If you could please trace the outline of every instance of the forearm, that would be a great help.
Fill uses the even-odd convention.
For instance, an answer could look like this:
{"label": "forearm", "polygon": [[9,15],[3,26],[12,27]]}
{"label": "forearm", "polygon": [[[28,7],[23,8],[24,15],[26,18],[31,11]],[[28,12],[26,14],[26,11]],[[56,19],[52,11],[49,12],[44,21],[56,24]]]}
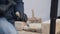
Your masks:
{"label": "forearm", "polygon": [[16,4],[14,9],[16,10],[14,11],[19,11],[20,13],[24,13],[24,4],[22,0],[15,0]]}

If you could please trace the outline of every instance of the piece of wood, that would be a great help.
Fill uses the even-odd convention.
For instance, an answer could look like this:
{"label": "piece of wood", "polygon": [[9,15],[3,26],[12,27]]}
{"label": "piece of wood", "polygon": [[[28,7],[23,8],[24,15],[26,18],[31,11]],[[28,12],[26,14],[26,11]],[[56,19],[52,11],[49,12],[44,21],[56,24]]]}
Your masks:
{"label": "piece of wood", "polygon": [[18,31],[18,34],[42,34],[40,33],[33,32],[25,31]]}
{"label": "piece of wood", "polygon": [[17,21],[15,22],[15,26],[18,31],[22,30],[34,32],[38,32],[41,33],[41,23],[29,23],[29,26],[27,26],[27,24],[23,22]]}
{"label": "piece of wood", "polygon": [[26,24],[25,22],[17,21],[15,21],[15,26],[17,30],[23,30],[23,29]]}
{"label": "piece of wood", "polygon": [[[50,30],[50,20],[47,21],[42,23],[42,34],[49,34]],[[60,19],[57,19],[56,24],[56,32],[57,34],[60,30]]]}
{"label": "piece of wood", "polygon": [[26,25],[24,28],[25,31],[37,32],[41,33],[41,23],[30,23],[28,27]]}

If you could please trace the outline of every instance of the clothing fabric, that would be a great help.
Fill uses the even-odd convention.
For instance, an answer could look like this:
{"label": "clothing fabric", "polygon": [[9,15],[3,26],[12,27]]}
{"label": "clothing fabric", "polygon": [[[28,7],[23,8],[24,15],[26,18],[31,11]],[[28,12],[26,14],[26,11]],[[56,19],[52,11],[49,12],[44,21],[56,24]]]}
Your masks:
{"label": "clothing fabric", "polygon": [[[13,24],[14,26],[14,22],[16,19],[17,18],[15,14],[17,10],[18,12],[19,10],[19,12],[21,15],[22,17],[24,13],[24,5],[23,0],[13,0],[17,3],[16,4],[15,6],[11,6],[7,12],[6,12],[5,16],[9,22]],[[0,4],[8,4],[9,3],[8,0],[0,0]]]}
{"label": "clothing fabric", "polygon": [[14,26],[6,20],[7,19],[3,17],[1,18],[0,19],[0,34],[18,34]]}

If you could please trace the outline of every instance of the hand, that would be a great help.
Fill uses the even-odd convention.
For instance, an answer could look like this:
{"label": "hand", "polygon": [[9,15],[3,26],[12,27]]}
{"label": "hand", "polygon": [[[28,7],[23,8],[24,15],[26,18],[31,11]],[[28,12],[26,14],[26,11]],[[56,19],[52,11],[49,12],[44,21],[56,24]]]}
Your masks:
{"label": "hand", "polygon": [[16,16],[20,17],[20,14],[18,10],[15,14],[16,14]]}

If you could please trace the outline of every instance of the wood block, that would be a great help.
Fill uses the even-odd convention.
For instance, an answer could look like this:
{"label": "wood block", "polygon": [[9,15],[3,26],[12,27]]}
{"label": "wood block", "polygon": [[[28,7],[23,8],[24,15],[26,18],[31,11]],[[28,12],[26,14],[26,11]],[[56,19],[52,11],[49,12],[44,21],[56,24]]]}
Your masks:
{"label": "wood block", "polygon": [[24,30],[28,31],[37,32],[41,33],[41,23],[31,23],[30,22],[29,27],[26,27],[25,25]]}
{"label": "wood block", "polygon": [[[49,34],[50,30],[50,20],[47,21],[42,23],[42,34]],[[56,32],[57,34],[60,30],[60,19],[57,19],[56,22]]]}
{"label": "wood block", "polygon": [[26,25],[25,22],[17,21],[15,21],[15,26],[17,30],[23,30],[24,26]]}

